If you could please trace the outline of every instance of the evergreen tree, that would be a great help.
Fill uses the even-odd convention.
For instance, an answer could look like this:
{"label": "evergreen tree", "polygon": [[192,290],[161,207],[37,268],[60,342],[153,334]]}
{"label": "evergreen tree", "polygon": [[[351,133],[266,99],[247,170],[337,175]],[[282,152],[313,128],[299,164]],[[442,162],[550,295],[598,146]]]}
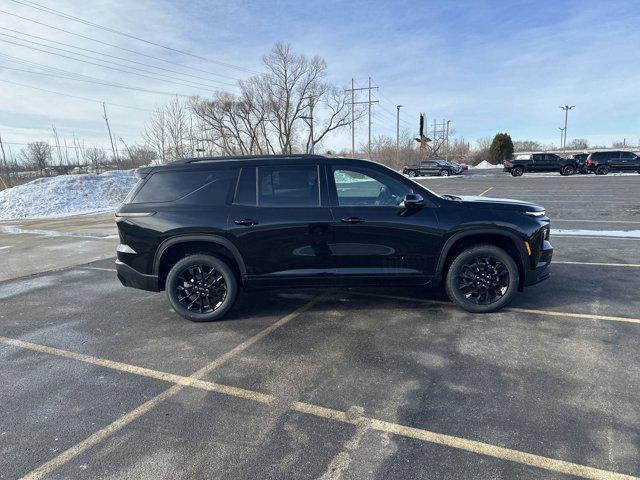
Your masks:
{"label": "evergreen tree", "polygon": [[504,160],[511,159],[513,155],[514,147],[511,137],[506,133],[499,133],[495,135],[490,147],[490,162],[495,165],[501,164]]}

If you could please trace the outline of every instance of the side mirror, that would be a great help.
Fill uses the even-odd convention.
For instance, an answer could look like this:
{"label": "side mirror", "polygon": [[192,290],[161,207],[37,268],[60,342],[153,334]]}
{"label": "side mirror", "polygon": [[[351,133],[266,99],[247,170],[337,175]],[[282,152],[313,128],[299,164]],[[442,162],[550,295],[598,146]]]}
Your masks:
{"label": "side mirror", "polygon": [[402,205],[406,208],[418,208],[424,205],[424,201],[423,197],[419,194],[415,193],[408,193],[404,198]]}

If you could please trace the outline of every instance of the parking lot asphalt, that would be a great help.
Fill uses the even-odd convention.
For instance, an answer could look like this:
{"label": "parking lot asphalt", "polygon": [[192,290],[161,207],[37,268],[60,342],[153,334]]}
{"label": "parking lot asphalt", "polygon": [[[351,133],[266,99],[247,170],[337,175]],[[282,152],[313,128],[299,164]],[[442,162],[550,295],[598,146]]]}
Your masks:
{"label": "parking lot asphalt", "polygon": [[[326,478],[450,478],[454,479],[577,478],[622,479],[640,477],[640,247],[640,239],[566,235],[551,237],[555,250],[552,278],[519,294],[510,307],[496,314],[472,315],[451,305],[440,290],[400,289],[246,292],[224,321],[201,324],[188,323],[174,313],[163,295],[122,288],[114,276],[112,259],[61,268],[0,282],[0,406],[0,478]],[[463,178],[418,180],[436,192],[518,198],[539,202],[551,213],[552,227],[574,230],[640,230],[640,176],[559,177],[476,175]],[[43,221],[37,229],[77,231],[74,221],[55,225]],[[48,252],[45,242],[27,253],[33,264]],[[99,231],[97,222],[83,232]]]}

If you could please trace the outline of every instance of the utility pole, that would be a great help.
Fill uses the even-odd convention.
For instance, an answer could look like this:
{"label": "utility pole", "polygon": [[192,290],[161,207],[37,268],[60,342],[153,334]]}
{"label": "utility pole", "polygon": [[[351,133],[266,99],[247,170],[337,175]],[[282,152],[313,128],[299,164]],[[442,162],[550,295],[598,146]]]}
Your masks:
{"label": "utility pole", "polygon": [[104,102],[103,103],[103,107],[104,117],[108,131],[109,136],[113,154],[116,162],[116,165],[118,169],[120,168],[120,164],[118,156],[116,150],[111,132],[107,114],[106,110],[106,106]]}
{"label": "utility pole", "polygon": [[396,132],[396,167],[399,163],[399,143],[400,121],[400,109],[403,105],[397,105],[396,107],[397,111]]}
{"label": "utility pole", "polygon": [[574,108],[575,107],[574,105],[570,106],[569,105],[566,105],[558,107],[565,111],[564,133],[564,139],[562,149],[566,149],[567,132],[568,112],[570,110]]}
{"label": "utility pole", "polygon": [[[369,119],[368,117],[369,124],[368,129],[369,133],[368,138],[368,154],[371,155],[371,104],[380,102],[377,100],[371,100],[371,90],[379,88],[371,85],[371,77],[369,77],[369,87],[355,88],[355,83],[352,77],[352,88],[345,91],[347,92],[351,92],[352,122],[352,155],[355,155],[355,105],[360,104],[368,104]],[[355,92],[368,90],[368,100],[355,102]]]}
{"label": "utility pole", "polygon": [[310,154],[314,154],[314,140],[313,117],[313,113],[315,101],[315,97],[311,96],[304,98],[309,100],[308,106],[310,110],[309,116],[305,116],[301,117],[307,123],[310,128],[310,148],[308,148]]}
{"label": "utility pole", "polygon": [[446,154],[445,158],[448,162],[449,158],[449,126],[451,122],[451,120],[447,120],[446,123]]}
{"label": "utility pole", "polygon": [[352,143],[352,156],[355,156],[355,93],[354,78],[352,78],[351,87],[351,113],[352,113],[351,117],[352,121],[351,125]]}

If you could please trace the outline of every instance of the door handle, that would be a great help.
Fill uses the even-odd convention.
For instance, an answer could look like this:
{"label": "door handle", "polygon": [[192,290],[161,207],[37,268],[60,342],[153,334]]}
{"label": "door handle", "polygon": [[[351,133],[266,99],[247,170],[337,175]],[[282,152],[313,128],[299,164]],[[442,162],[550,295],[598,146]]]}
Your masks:
{"label": "door handle", "polygon": [[256,225],[259,223],[258,222],[252,219],[243,219],[239,220],[234,220],[235,225],[250,226]]}
{"label": "door handle", "polygon": [[361,223],[365,222],[365,220],[361,218],[357,217],[347,217],[340,220],[344,223],[354,224],[357,223]]}

